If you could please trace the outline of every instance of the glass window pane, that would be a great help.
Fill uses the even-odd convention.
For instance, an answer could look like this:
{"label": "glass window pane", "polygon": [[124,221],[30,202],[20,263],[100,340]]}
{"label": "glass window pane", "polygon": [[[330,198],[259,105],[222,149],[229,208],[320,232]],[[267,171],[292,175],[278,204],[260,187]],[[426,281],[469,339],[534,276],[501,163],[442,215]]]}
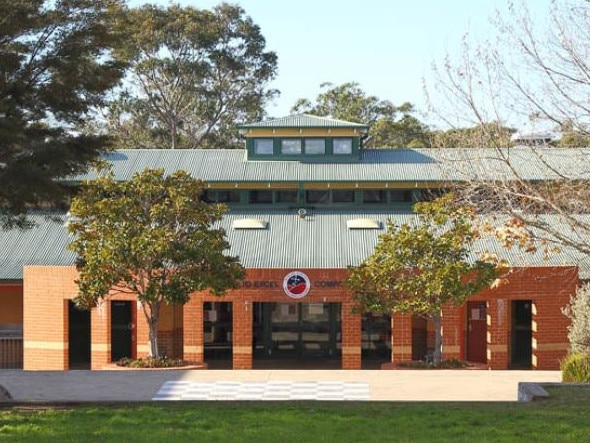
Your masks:
{"label": "glass window pane", "polygon": [[321,155],[325,154],[325,139],[305,139],[305,154],[314,155]]}
{"label": "glass window pane", "polygon": [[260,190],[253,190],[249,192],[249,202],[252,203],[272,203],[272,191]]}
{"label": "glass window pane", "polygon": [[386,191],[384,190],[366,190],[364,191],[363,192],[363,202],[366,203],[386,203]]}
{"label": "glass window pane", "polygon": [[332,191],[332,201],[335,203],[349,203],[354,202],[354,191],[352,190],[336,190]]}
{"label": "glass window pane", "polygon": [[390,200],[393,202],[410,202],[411,200],[411,191],[405,190],[391,190],[390,193]]}
{"label": "glass window pane", "polygon": [[219,202],[223,202],[227,203],[231,202],[235,203],[236,202],[240,202],[240,191],[230,190],[221,190],[219,191],[218,192],[218,197],[217,201]]}
{"label": "glass window pane", "polygon": [[287,190],[283,191],[276,191],[276,202],[279,203],[293,203],[297,202],[297,191],[293,190]]}
{"label": "glass window pane", "polygon": [[300,155],[301,153],[302,142],[301,139],[282,139],[281,142],[281,153],[287,155]]}
{"label": "glass window pane", "polygon": [[209,203],[213,203],[216,202],[216,194],[214,190],[207,189],[203,191],[201,199],[205,202]]}
{"label": "glass window pane", "polygon": [[272,155],[273,153],[273,140],[271,139],[255,139],[254,142],[254,150],[255,154],[264,155]]}
{"label": "glass window pane", "polygon": [[352,153],[352,138],[334,138],[333,141],[333,152],[335,155],[350,154]]}
{"label": "glass window pane", "polygon": [[309,203],[329,203],[329,191],[325,190],[312,190],[310,191],[306,191],[306,202]]}

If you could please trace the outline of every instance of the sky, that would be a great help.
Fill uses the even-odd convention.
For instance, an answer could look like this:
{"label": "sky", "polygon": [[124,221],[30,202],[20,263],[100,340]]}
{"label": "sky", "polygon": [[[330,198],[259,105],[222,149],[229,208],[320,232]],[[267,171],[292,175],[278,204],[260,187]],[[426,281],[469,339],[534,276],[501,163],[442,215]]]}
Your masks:
{"label": "sky", "polygon": [[[468,33],[470,39],[483,40],[494,31],[490,19],[496,11],[506,15],[508,0],[289,0],[235,0],[228,3],[239,4],[260,28],[267,44],[267,49],[278,54],[278,76],[269,86],[280,91],[280,97],[266,108],[270,117],[280,117],[290,115],[290,109],[298,98],[307,98],[313,101],[321,91],[320,86],[324,81],[338,85],[351,81],[357,82],[366,93],[398,105],[408,101],[414,104],[423,120],[428,123],[427,106],[423,85],[431,82],[433,77],[432,64],[441,62],[447,53],[453,58],[460,52],[462,38]],[[548,13],[550,0],[523,0],[533,13]],[[209,9],[221,2],[213,0],[176,0],[177,4]],[[129,0],[128,5],[135,6],[146,3],[169,5],[169,0]]]}

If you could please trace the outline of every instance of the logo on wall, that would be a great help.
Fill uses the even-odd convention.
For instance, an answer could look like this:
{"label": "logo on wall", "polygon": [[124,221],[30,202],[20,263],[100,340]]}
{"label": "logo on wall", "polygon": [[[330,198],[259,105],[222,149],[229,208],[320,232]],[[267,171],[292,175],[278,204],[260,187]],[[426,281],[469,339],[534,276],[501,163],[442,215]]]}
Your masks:
{"label": "logo on wall", "polygon": [[293,271],[286,275],[283,281],[283,288],[287,296],[294,299],[299,299],[304,298],[308,294],[311,287],[310,281],[307,275],[302,272],[298,271]]}

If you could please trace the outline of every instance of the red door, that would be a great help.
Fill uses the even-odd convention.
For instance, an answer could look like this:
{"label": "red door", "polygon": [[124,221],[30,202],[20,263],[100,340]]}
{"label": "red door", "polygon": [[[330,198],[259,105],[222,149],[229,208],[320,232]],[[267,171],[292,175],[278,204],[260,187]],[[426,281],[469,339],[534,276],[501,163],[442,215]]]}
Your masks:
{"label": "red door", "polygon": [[474,362],[486,363],[487,359],[486,344],[486,335],[487,331],[486,320],[486,302],[467,302],[468,320],[467,351],[467,361]]}

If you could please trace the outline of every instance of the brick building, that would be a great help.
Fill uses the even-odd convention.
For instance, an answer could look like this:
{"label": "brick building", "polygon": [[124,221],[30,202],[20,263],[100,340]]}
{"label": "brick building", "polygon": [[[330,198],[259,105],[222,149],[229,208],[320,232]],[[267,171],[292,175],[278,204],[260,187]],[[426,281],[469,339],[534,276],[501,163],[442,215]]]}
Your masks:
{"label": "brick building", "polygon": [[[460,156],[462,150],[365,150],[361,145],[368,128],[363,125],[302,114],[239,127],[246,141],[246,150],[120,150],[106,156],[117,178],[123,180],[147,167],[164,167],[167,172],[183,169],[206,182],[204,200],[225,203],[230,209],[222,220],[233,254],[238,256],[248,272],[240,288],[219,299],[205,292],[193,294],[186,306],[167,307],[161,318],[159,343],[164,354],[233,369],[268,367],[375,368],[386,362],[425,358],[432,349],[432,329],[423,319],[406,315],[366,315],[356,312],[349,292],[343,284],[348,266],[357,264],[371,253],[389,218],[399,224],[413,220],[412,204],[443,192],[452,178],[442,164],[450,158]],[[67,214],[32,213],[38,225],[29,231],[0,231],[0,335],[2,349],[13,343],[12,357],[0,355],[0,363],[19,356],[18,343],[22,345],[20,364],[28,370],[86,368],[99,369],[120,358],[148,355],[148,328],[134,297],[118,296],[89,311],[79,311],[71,301],[77,295],[75,257],[68,251]],[[483,241],[478,247],[504,255],[514,268],[505,284],[472,297],[464,306],[443,309],[443,357],[481,362],[493,369],[519,368],[556,369],[567,350],[567,319],[561,312],[586,272],[577,253],[565,249],[547,259],[530,254],[525,257]],[[75,180],[94,178],[91,173]],[[526,157],[525,148],[515,151]]]}

